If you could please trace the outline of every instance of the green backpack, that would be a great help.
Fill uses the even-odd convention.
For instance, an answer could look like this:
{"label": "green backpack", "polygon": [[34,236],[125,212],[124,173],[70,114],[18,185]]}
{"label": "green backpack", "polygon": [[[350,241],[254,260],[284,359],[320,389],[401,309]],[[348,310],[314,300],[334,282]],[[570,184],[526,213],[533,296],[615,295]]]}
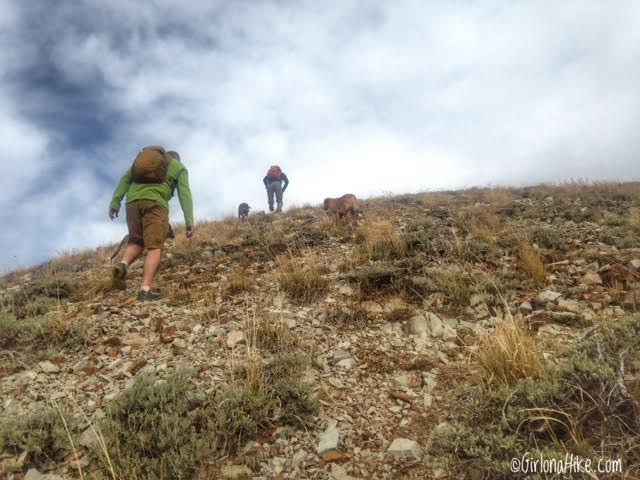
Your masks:
{"label": "green backpack", "polygon": [[132,178],[133,182],[145,184],[152,183],[163,183],[166,181],[168,166],[170,159],[164,148],[160,146],[148,146],[143,149],[136,157],[131,168]]}

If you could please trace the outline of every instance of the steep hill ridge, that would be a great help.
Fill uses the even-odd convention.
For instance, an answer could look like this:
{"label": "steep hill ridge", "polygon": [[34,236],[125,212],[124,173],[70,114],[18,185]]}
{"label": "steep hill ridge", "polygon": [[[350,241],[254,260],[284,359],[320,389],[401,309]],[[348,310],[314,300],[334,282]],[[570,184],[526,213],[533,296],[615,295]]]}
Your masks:
{"label": "steep hill ridge", "polygon": [[[601,457],[620,458],[625,471],[607,478],[637,478],[640,453],[632,439],[640,432],[639,411],[640,333],[636,316],[640,266],[640,184],[573,184],[514,189],[498,188],[392,196],[365,200],[356,225],[335,225],[319,207],[299,207],[280,215],[252,214],[246,223],[232,219],[198,224],[196,238],[186,240],[180,228],[168,246],[156,281],[165,297],[157,302],[136,302],[135,293],[141,274],[141,261],[132,266],[125,290],[115,290],[109,280],[109,247],[57,258],[41,266],[9,274],[0,280],[2,364],[0,368],[0,472],[7,478],[44,478],[39,471],[71,478],[133,478],[513,478],[504,462],[527,447],[553,456],[568,450],[589,457],[599,444]],[[527,392],[518,412],[538,408],[537,417],[517,417],[521,425],[509,426],[506,398],[543,387],[553,392],[534,401]],[[569,374],[586,396],[581,400],[542,382],[570,363],[575,370],[558,372],[559,385]],[[601,365],[576,363],[573,350],[603,352],[602,341],[593,339],[609,339]],[[609,386],[609,410],[596,420],[588,405],[601,407],[595,391]],[[474,417],[472,407],[485,408],[502,400],[504,425],[491,424],[501,413]],[[564,408],[557,417],[542,408],[557,409]],[[105,445],[95,438],[97,430],[105,435]],[[619,345],[606,336],[625,337]],[[505,388],[505,397],[490,397]]]}

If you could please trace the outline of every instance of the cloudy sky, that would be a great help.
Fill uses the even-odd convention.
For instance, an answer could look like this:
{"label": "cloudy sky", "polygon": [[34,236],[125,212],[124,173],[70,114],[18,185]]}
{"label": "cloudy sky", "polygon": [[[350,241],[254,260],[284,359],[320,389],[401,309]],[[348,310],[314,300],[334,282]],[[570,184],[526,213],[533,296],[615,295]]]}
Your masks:
{"label": "cloudy sky", "polygon": [[[325,197],[351,192],[361,196],[494,184],[525,184],[574,178],[628,180],[640,177],[640,1],[435,0],[235,1],[0,0],[0,136],[3,140],[0,271],[41,261],[55,254],[114,241],[127,231],[123,219],[111,223],[105,216],[113,188],[141,146],[157,143],[179,151],[190,172],[196,219],[214,219],[232,213],[240,201],[247,201],[256,211],[267,207],[261,180],[270,164],[279,163],[292,181],[284,205],[318,203]],[[179,204],[173,199],[171,220],[182,221]]]}

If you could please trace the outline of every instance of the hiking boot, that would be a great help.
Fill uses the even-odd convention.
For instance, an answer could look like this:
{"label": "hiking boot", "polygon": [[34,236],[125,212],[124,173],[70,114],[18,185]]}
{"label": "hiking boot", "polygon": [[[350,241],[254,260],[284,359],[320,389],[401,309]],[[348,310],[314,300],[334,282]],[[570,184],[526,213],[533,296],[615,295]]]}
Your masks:
{"label": "hiking boot", "polygon": [[274,211],[274,207],[273,204],[271,204],[269,205],[269,209],[272,213]]}
{"label": "hiking boot", "polygon": [[124,263],[120,262],[114,266],[112,270],[112,279],[116,281],[122,281],[126,280],[127,274],[127,267]]}
{"label": "hiking boot", "polygon": [[151,290],[149,291],[140,290],[137,295],[137,299],[140,301],[148,301],[157,300],[161,298],[161,296],[160,292]]}
{"label": "hiking boot", "polygon": [[282,212],[282,205],[279,204],[276,209],[276,213],[278,213]]}

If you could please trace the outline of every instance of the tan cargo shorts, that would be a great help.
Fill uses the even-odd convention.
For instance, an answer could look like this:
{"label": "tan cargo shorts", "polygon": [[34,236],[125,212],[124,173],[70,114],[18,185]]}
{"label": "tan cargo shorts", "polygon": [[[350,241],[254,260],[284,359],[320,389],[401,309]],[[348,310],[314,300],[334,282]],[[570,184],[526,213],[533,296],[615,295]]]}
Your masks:
{"label": "tan cargo shorts", "polygon": [[139,200],[127,204],[126,209],[127,224],[129,232],[129,243],[140,245],[148,249],[162,249],[169,230],[168,210],[162,205],[157,202],[150,200]]}

